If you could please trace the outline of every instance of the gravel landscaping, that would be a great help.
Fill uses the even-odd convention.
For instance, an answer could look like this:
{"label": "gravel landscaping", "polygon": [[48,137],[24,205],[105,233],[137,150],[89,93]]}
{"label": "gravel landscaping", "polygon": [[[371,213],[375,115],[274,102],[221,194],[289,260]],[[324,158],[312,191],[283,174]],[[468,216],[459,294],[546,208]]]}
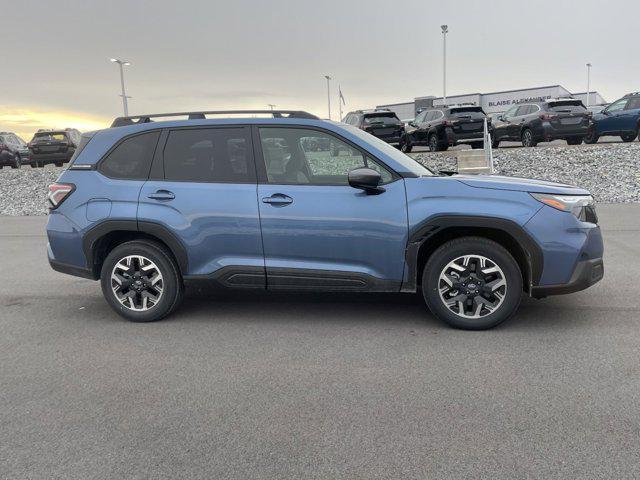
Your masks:
{"label": "gravel landscaping", "polygon": [[[599,144],[588,146],[549,146],[534,148],[501,148],[494,151],[496,173],[505,175],[538,178],[578,185],[590,190],[599,202],[610,203],[640,202],[640,142],[634,142],[630,144],[616,143]],[[6,167],[0,171],[0,215],[18,216],[25,215],[46,215],[47,211],[46,192],[47,186],[56,180],[62,169],[49,165],[44,168],[35,169],[28,167],[16,170]],[[435,170],[456,170],[456,151],[435,153],[416,153],[411,155],[418,161]]]}
{"label": "gravel landscaping", "polygon": [[[565,183],[582,187],[590,191],[599,203],[615,203],[640,202],[640,142],[634,142],[629,144],[619,143],[573,146],[549,146],[533,148],[501,148],[494,150],[494,167],[497,174],[511,176],[541,179]],[[420,153],[410,154],[413,158],[433,170],[456,170],[456,151],[432,153]]]}

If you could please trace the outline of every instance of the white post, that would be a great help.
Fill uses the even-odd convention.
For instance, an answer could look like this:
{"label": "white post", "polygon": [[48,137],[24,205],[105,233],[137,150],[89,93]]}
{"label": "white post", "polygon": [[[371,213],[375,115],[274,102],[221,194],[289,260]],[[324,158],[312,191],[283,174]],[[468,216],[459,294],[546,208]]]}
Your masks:
{"label": "white post", "polygon": [[330,90],[330,83],[331,77],[328,75],[323,76],[326,78],[327,82],[327,90],[328,110],[328,119],[331,120],[331,109]]}
{"label": "white post", "polygon": [[590,105],[590,77],[591,63],[586,63],[587,69],[587,96],[586,103],[587,109]]}
{"label": "white post", "polygon": [[448,32],[448,25],[441,25],[443,36],[443,105],[447,105],[446,92],[446,35]]}
{"label": "white post", "polygon": [[340,94],[338,99],[339,111],[339,122],[342,122],[342,100],[340,96]]}
{"label": "white post", "polygon": [[127,98],[125,90],[124,76],[123,71],[123,64],[122,62],[118,62],[120,71],[122,96],[123,102],[124,117],[128,117],[128,107]]}
{"label": "white post", "polygon": [[492,175],[494,172],[494,168],[492,152],[492,145],[491,138],[489,133],[488,124],[486,117],[485,116],[484,123],[484,145],[485,157],[491,173]]}

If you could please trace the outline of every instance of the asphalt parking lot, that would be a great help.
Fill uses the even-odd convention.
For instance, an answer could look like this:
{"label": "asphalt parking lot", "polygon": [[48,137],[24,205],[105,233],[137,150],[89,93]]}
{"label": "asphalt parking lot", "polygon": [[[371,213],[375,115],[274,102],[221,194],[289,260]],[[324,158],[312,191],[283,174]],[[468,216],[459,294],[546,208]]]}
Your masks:
{"label": "asphalt parking lot", "polygon": [[507,478],[638,478],[640,474],[640,305],[638,294],[640,263],[640,204],[618,204],[598,208],[605,237],[605,280],[585,292],[537,301],[525,298],[517,317],[497,329],[484,332],[455,331],[435,321],[418,297],[401,295],[340,295],[232,293],[202,289],[190,292],[182,308],[170,319],[154,324],[131,324],[114,315],[102,298],[98,283],[59,274],[48,268],[45,255],[44,217],[0,217],[0,478],[239,478],[404,478]]}

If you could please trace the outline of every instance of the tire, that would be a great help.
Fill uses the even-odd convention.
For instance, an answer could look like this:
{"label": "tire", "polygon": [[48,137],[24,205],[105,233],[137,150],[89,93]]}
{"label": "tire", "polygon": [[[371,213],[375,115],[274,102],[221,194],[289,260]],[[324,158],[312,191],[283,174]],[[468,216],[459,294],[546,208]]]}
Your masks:
{"label": "tire", "polygon": [[63,162],[55,162],[55,166],[58,167],[63,167]]}
{"label": "tire", "polygon": [[21,168],[21,158],[19,154],[16,154],[14,157],[14,162],[11,166],[12,169],[17,169]]}
{"label": "tire", "polygon": [[31,168],[38,168],[38,167],[37,163],[30,163]]}
{"label": "tire", "polygon": [[472,144],[471,145],[472,149],[480,149],[484,148],[484,144],[482,143],[474,143]]}
{"label": "tire", "polygon": [[[423,271],[422,288],[424,299],[431,312],[438,318],[454,328],[477,330],[492,328],[510,318],[518,308],[521,299],[523,282],[522,275],[518,264],[506,249],[494,241],[481,237],[462,237],[447,242],[439,247],[430,257]],[[462,303],[464,313],[460,314],[460,304],[454,301],[447,307],[445,300],[459,298]],[[476,272],[496,268],[497,270],[476,276]],[[467,265],[463,267],[465,256],[471,257]],[[465,289],[465,293],[459,293],[458,286]],[[483,260],[486,268],[480,267]],[[452,263],[458,267],[452,268]],[[453,282],[451,286],[446,284]]]}
{"label": "tire", "polygon": [[583,139],[579,137],[577,138],[567,138],[566,140],[568,145],[577,145],[581,144],[583,140]]}
{"label": "tire", "polygon": [[413,145],[410,140],[409,137],[406,137],[400,141],[400,150],[404,153],[409,153],[412,151]]}
{"label": "tire", "polygon": [[[176,263],[169,251],[161,244],[151,241],[134,240],[120,245],[113,249],[106,258],[101,269],[101,285],[104,296],[108,303],[116,312],[129,321],[138,322],[148,322],[160,320],[175,310],[182,301],[184,286],[182,278]],[[128,274],[126,268],[126,257],[137,257],[132,258]],[[139,285],[139,291],[135,289],[134,279]],[[152,297],[156,298],[157,303],[148,305],[153,302]],[[160,280],[156,276],[157,272],[161,274]],[[129,301],[125,298],[129,296],[133,297]],[[113,289],[118,289],[119,296]],[[140,267],[145,265],[145,271]],[[112,275],[119,278],[117,281]],[[128,286],[122,287],[117,284]],[[156,283],[152,284],[155,278]]]}
{"label": "tire", "polygon": [[524,130],[523,131],[521,135],[521,139],[523,147],[534,147],[537,145],[537,141],[536,141],[532,131],[528,128]]}
{"label": "tire", "polygon": [[623,142],[628,143],[634,141],[635,139],[638,135],[637,131],[636,133],[631,134],[621,135],[621,138]]}
{"label": "tire", "polygon": [[493,138],[492,139],[492,148],[495,149],[499,147],[500,141],[500,140]]}
{"label": "tire", "polygon": [[590,129],[589,130],[587,134],[583,139],[584,143],[587,144],[594,144],[598,142],[599,137],[600,136],[596,135],[594,128]]}
{"label": "tire", "polygon": [[429,136],[429,149],[431,152],[435,152],[442,151],[443,149],[441,145],[438,141],[437,137],[438,136],[434,133]]}

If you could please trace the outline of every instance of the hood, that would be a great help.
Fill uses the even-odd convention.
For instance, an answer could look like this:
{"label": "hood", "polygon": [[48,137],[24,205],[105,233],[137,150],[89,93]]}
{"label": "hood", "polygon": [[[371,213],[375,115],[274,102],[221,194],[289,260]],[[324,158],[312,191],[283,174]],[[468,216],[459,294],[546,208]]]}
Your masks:
{"label": "hood", "polygon": [[570,195],[588,195],[589,191],[573,186],[549,181],[523,178],[491,175],[456,175],[452,177],[468,186],[479,188],[528,192],[537,193],[544,193]]}

